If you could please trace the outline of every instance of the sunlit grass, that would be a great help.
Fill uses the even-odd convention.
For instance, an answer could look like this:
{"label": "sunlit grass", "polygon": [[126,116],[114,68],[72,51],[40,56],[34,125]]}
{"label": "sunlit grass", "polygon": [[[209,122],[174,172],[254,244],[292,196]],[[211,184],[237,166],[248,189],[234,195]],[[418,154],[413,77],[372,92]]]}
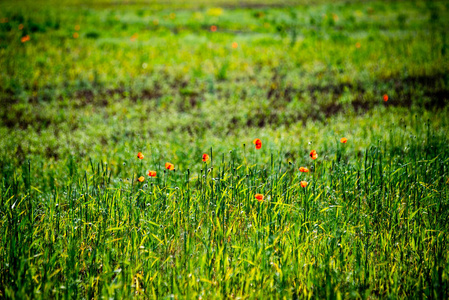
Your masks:
{"label": "sunlit grass", "polygon": [[449,297],[448,259],[449,177],[448,118],[448,4],[443,1],[360,2],[300,1],[269,1],[262,6],[253,1],[240,2],[215,0],[206,2],[171,2],[172,6],[134,1],[121,5],[109,2],[33,3],[0,2],[0,298],[167,298],[184,299],[247,298],[307,298],[330,299],[365,298],[418,298],[443,299]]}
{"label": "sunlit grass", "polygon": [[[447,139],[439,133],[423,127],[413,136],[403,136],[378,142],[363,150],[360,156],[349,155],[354,141],[350,139],[345,143],[335,141],[334,152],[319,152],[316,161],[309,158],[287,163],[282,159],[283,153],[270,153],[252,146],[223,153],[209,152],[210,160],[203,162],[201,155],[196,158],[200,166],[194,169],[171,167],[153,158],[150,148],[141,160],[135,152],[129,155],[126,163],[114,166],[90,160],[76,163],[70,156],[64,167],[35,176],[40,166],[32,161],[23,161],[19,170],[6,160],[2,160],[2,255],[4,296],[38,294],[45,298],[68,295],[78,297],[106,296],[125,297],[144,295],[148,297],[164,297],[172,294],[176,297],[264,297],[269,296],[364,297],[368,295],[383,297],[440,297],[447,293],[447,237],[448,199],[447,170],[449,162]],[[154,178],[145,175],[148,169],[156,169],[158,176]],[[309,173],[299,172],[299,165],[311,168]],[[146,179],[142,183],[137,180],[141,175]]]}

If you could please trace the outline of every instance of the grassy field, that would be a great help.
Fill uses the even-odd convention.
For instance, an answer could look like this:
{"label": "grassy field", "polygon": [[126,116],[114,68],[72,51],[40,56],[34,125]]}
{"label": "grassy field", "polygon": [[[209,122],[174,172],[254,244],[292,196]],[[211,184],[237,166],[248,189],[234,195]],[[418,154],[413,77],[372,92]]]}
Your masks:
{"label": "grassy field", "polygon": [[377,298],[445,299],[449,297],[449,36],[449,1],[263,1],[216,0],[187,2],[179,0],[158,2],[130,1],[69,1],[0,1],[0,298],[85,299],[113,298],[216,299],[316,298],[320,299]]}

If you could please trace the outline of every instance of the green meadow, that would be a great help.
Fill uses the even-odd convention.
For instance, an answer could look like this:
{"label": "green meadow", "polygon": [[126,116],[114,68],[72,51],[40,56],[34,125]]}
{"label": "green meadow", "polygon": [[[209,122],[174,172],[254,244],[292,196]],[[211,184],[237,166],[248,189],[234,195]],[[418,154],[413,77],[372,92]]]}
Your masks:
{"label": "green meadow", "polygon": [[324,299],[447,299],[449,294],[449,1],[364,1],[298,0],[102,1],[0,1],[0,299]]}

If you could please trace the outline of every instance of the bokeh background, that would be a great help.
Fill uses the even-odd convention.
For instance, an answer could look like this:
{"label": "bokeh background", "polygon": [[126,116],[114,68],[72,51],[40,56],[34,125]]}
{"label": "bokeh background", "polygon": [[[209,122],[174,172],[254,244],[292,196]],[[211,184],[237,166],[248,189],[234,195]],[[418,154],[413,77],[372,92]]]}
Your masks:
{"label": "bokeh background", "polygon": [[118,163],[136,149],[153,149],[156,158],[170,156],[182,165],[212,146],[221,152],[250,143],[256,135],[274,149],[283,151],[286,160],[295,158],[299,149],[313,143],[326,150],[336,141],[335,135],[344,135],[354,140],[354,154],[377,138],[388,138],[391,128],[407,126],[418,115],[422,123],[432,118],[432,126],[438,128],[447,123],[448,73],[448,1],[220,1],[176,1],[1,1],[0,32],[0,117],[1,153],[19,158],[37,156],[49,163],[74,154],[78,157],[92,157]]}

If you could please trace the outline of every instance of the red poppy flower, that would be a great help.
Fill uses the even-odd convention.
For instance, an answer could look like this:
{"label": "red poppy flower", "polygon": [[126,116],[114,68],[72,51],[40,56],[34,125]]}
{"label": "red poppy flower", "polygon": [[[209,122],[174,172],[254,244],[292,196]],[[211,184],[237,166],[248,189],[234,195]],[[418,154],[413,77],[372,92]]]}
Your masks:
{"label": "red poppy flower", "polygon": [[340,142],[343,143],[347,143],[347,138],[344,137],[340,139]]}
{"label": "red poppy flower", "polygon": [[143,159],[144,157],[144,155],[140,152],[138,152],[137,156],[139,159]]}
{"label": "red poppy flower", "polygon": [[309,183],[305,181],[301,181],[300,184],[302,188],[305,188],[308,184]]}
{"label": "red poppy flower", "polygon": [[384,102],[387,102],[389,98],[387,94],[384,94],[383,97]]}
{"label": "red poppy flower", "polygon": [[21,38],[21,42],[24,43],[30,40],[30,36],[29,35],[25,35],[27,36],[24,36]]}
{"label": "red poppy flower", "polygon": [[317,159],[318,156],[316,151],[314,150],[313,149],[310,153],[310,156],[313,160]]}
{"label": "red poppy flower", "polygon": [[165,165],[165,168],[168,170],[174,170],[174,165],[171,163],[167,162]]}
{"label": "red poppy flower", "polygon": [[255,139],[253,142],[254,145],[255,143],[255,148],[257,149],[261,149],[262,145],[262,143],[260,139]]}
{"label": "red poppy flower", "polygon": [[255,194],[255,198],[260,202],[262,202],[264,198],[265,197],[261,194]]}
{"label": "red poppy flower", "polygon": [[156,177],[156,171],[153,171],[149,170],[148,172],[148,176],[151,177]]}
{"label": "red poppy flower", "polygon": [[211,31],[214,32],[217,30],[217,26],[216,25],[212,25],[210,28]]}
{"label": "red poppy flower", "polygon": [[140,176],[138,179],[139,182],[142,182],[146,179],[142,176]]}
{"label": "red poppy flower", "polygon": [[205,162],[206,162],[210,159],[209,155],[205,153],[205,154],[202,155],[202,161]]}
{"label": "red poppy flower", "polygon": [[299,170],[300,172],[304,172],[305,173],[309,172],[309,169],[304,167],[300,167]]}

